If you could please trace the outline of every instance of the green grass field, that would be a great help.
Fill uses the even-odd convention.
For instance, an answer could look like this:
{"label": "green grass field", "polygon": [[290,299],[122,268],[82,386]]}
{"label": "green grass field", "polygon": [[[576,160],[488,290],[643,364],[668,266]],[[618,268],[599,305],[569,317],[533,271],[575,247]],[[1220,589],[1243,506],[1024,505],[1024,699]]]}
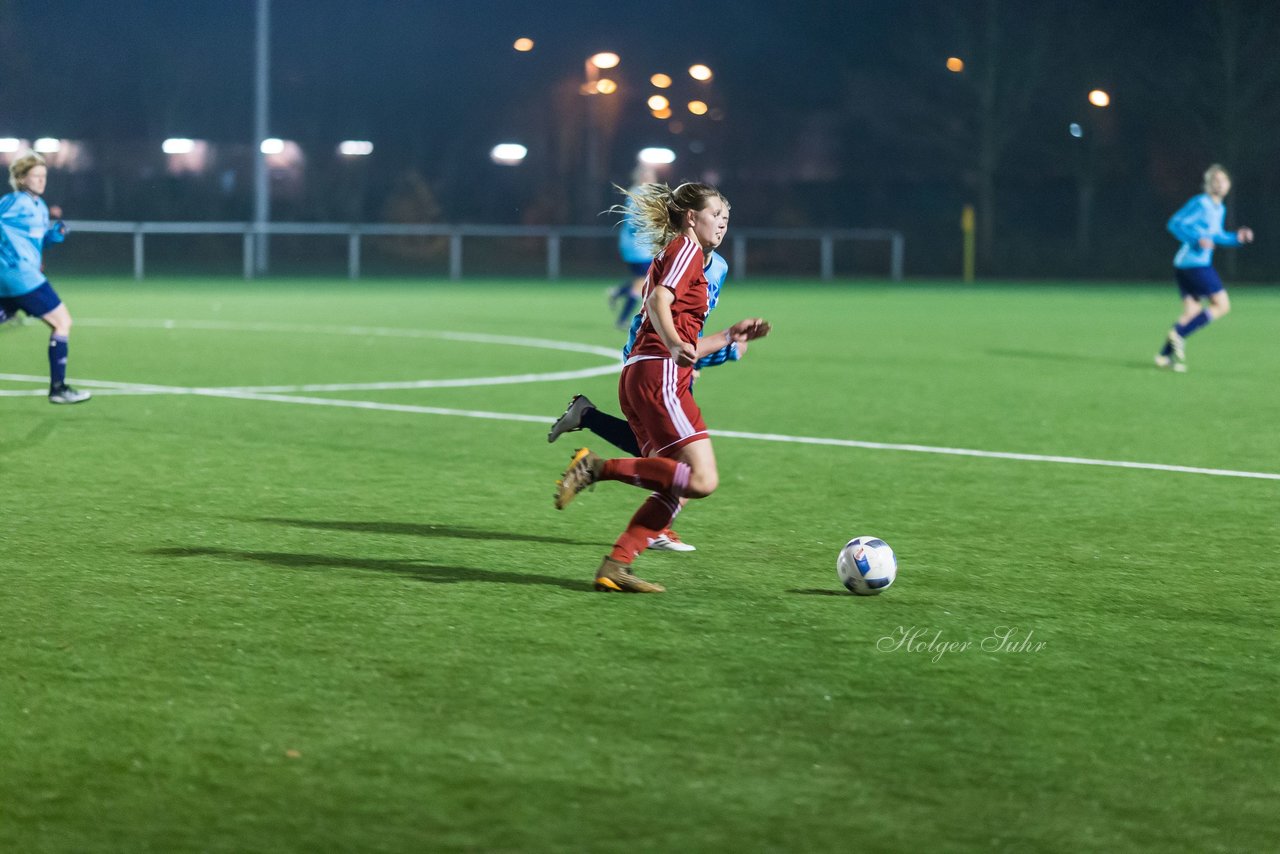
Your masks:
{"label": "green grass field", "polygon": [[[580,433],[548,446],[545,429],[575,391],[616,409],[616,375],[494,384],[298,390],[316,384],[401,384],[605,369],[617,345],[597,283],[499,283],[62,279],[55,282],[76,317],[70,375],[96,398],[78,407],[50,407],[42,395],[45,332],[36,325],[0,331],[0,567],[0,852],[629,851],[1266,851],[1280,839],[1276,652],[1280,393],[1280,290],[1236,288],[1233,314],[1191,339],[1187,375],[1157,372],[1149,360],[1178,308],[1172,287],[732,282],[708,328],[763,314],[776,328],[740,362],[705,372],[697,394],[711,428],[758,435],[715,439],[722,488],[689,508],[676,526],[697,553],[643,555],[639,574],[669,587],[661,597],[593,594],[590,574],[644,493],[609,482],[557,513],[551,490]],[[887,538],[900,557],[898,582],[879,598],[842,594],[833,567],[843,541],[861,533]],[[1158,464],[1271,475],[1265,478],[797,442],[797,437]],[[604,350],[476,338],[531,337]]]}

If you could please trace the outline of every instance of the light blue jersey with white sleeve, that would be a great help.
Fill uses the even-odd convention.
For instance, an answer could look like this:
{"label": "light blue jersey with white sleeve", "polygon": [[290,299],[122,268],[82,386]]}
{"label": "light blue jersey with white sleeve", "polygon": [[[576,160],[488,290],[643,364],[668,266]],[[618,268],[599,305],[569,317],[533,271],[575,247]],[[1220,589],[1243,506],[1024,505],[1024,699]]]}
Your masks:
{"label": "light blue jersey with white sleeve", "polygon": [[[727,261],[714,250],[703,270],[707,281],[708,306],[704,317],[709,315],[716,307],[722,289],[727,277],[728,268]],[[736,342],[730,342],[727,346],[699,359],[694,367],[698,369],[722,364],[727,361],[737,361],[740,357]],[[633,318],[628,338],[622,352],[624,362],[628,358],[635,343],[638,332],[643,320],[643,315],[639,313]]]}
{"label": "light blue jersey with white sleeve", "polygon": [[15,191],[0,198],[0,296],[13,297],[31,292],[47,281],[42,269],[42,253],[45,242],[56,243],[65,240],[66,228],[61,222],[51,223],[47,205],[39,197],[23,191]]}
{"label": "light blue jersey with white sleeve", "polygon": [[[629,196],[624,206],[625,212],[619,226],[618,248],[622,260],[627,264],[651,262],[654,256],[651,246],[641,238],[635,218],[635,208],[633,200]],[[631,190],[636,191],[638,187]]]}
{"label": "light blue jersey with white sleeve", "polygon": [[1210,237],[1215,245],[1230,246],[1240,246],[1237,235],[1223,230],[1226,212],[1225,204],[1215,200],[1205,192],[1192,198],[1168,221],[1167,228],[1182,244],[1174,259],[1175,268],[1207,267],[1212,265],[1213,248],[1203,248],[1198,244],[1201,238]]}

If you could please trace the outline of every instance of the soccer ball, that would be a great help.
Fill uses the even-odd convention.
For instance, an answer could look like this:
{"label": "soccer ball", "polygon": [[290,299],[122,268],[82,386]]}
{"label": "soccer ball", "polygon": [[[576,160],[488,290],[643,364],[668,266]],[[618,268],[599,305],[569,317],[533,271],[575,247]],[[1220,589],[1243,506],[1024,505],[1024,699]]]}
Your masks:
{"label": "soccer ball", "polygon": [[891,547],[882,539],[863,535],[849,541],[839,554],[836,564],[838,576],[846,588],[857,595],[875,595],[891,585],[896,577],[897,567],[896,557]]}

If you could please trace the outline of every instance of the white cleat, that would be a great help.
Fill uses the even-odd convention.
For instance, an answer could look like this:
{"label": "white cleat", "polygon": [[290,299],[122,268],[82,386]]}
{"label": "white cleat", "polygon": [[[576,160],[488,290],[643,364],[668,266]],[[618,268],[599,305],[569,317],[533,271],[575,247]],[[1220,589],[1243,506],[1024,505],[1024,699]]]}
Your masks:
{"label": "white cleat", "polygon": [[651,550],[682,552],[686,552],[697,551],[695,546],[683,542],[672,530],[668,530],[661,533],[655,538],[651,540],[647,548]]}
{"label": "white cleat", "polygon": [[51,390],[48,397],[50,403],[55,404],[77,404],[88,400],[92,397],[91,392],[75,389],[64,383],[59,386]]}

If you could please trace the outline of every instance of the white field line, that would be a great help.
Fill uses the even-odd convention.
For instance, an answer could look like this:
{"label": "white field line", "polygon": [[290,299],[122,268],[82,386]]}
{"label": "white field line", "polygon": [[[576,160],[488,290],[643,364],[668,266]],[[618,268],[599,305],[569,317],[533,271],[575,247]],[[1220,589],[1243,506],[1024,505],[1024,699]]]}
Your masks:
{"label": "white field line", "polygon": [[[1081,465],[1280,481],[1280,474],[1129,461],[1119,461],[1055,455],[1046,455],[867,441],[720,430],[711,430],[710,434],[717,437],[784,443],[959,456],[1017,461]],[[170,387],[77,379],[77,384],[97,390],[101,394],[134,395],[161,394],[190,395],[308,405],[532,423],[548,425],[554,420],[553,416],[456,409],[329,398],[321,398],[233,388]],[[45,383],[48,378],[26,375],[0,374],[0,380]],[[30,391],[0,391],[0,395],[45,395],[43,388]]]}
{"label": "white field line", "polygon": [[[76,383],[95,390],[101,395],[142,395],[159,394],[190,395],[308,405],[548,424],[554,419],[548,416],[468,410],[301,396],[285,392],[383,390],[482,386],[584,378],[617,372],[621,366],[616,363],[577,371],[513,375],[502,377],[374,383],[247,387],[183,387],[77,379]],[[446,340],[580,352],[615,359],[620,355],[616,349],[544,339],[383,327],[354,327],[210,321],[79,319],[81,326],[325,334]],[[1150,463],[1022,453],[745,432],[711,430],[713,436],[775,442],[1035,462],[1095,466],[1280,481],[1280,474]],[[47,377],[0,373],[0,380],[46,384]],[[0,390],[0,396],[45,396],[44,388],[28,390]]]}
{"label": "white field line", "polygon": [[517,346],[592,354],[621,361],[621,349],[546,339],[386,327],[333,326],[249,322],[126,319],[122,320],[95,319],[77,319],[76,325],[115,328],[186,329],[244,332],[321,334],[363,337],[378,337],[445,340],[474,343]]}

